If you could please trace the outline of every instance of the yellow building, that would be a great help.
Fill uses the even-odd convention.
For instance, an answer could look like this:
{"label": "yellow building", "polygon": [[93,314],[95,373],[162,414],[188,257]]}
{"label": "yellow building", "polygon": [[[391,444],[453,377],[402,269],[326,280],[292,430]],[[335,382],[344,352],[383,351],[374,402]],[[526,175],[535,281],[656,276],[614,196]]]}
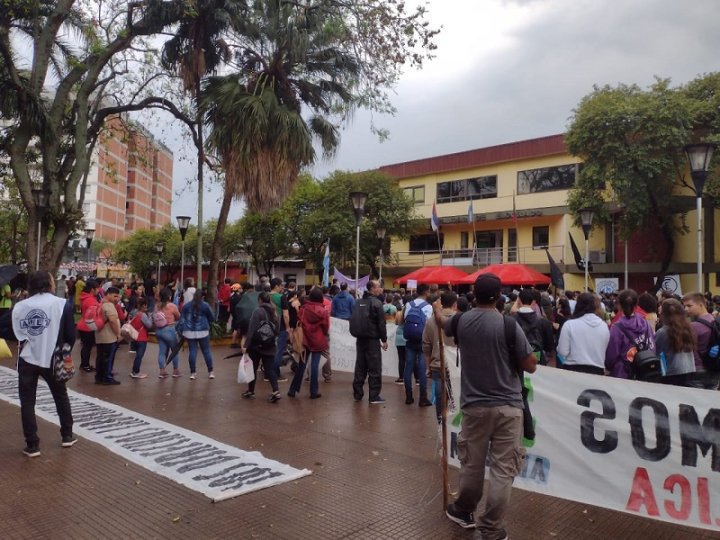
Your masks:
{"label": "yellow building", "polygon": [[[519,262],[546,274],[550,272],[547,251],[563,271],[566,289],[583,290],[584,273],[577,267],[571,245],[570,234],[584,257],[585,243],[582,228],[574,226],[567,204],[568,189],[574,185],[582,161],[568,153],[564,143],[564,136],[560,134],[529,140],[384,166],[379,169],[394,177],[416,205],[417,214],[427,219],[426,226],[406,240],[392,239],[393,260],[386,263],[384,275],[387,286],[394,279],[419,267],[429,265],[454,265],[468,272],[489,264]],[[656,229],[638,232],[624,245],[614,218],[611,223],[596,225],[589,236],[589,258],[593,265],[593,279],[616,279],[618,288],[629,286],[641,291],[651,288],[660,268],[660,260],[666,244]],[[697,244],[693,229],[677,237],[670,274],[679,274],[683,293],[696,290]],[[716,242],[714,212],[705,213],[705,262],[706,290],[716,290],[719,265],[715,264]],[[682,207],[688,209],[687,224],[695,224],[694,198],[690,194],[678,197]],[[439,235],[431,229],[430,221],[433,203],[440,223]],[[624,282],[626,248],[627,252],[628,285]],[[617,218],[618,208],[611,208]]]}

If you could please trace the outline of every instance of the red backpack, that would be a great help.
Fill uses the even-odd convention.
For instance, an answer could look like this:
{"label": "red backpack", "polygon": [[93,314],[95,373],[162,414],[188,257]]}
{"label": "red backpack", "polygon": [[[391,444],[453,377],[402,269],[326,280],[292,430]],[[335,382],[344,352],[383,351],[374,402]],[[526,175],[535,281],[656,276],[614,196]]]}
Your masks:
{"label": "red backpack", "polygon": [[83,318],[86,324],[90,330],[97,331],[101,331],[105,324],[105,320],[102,313],[102,304],[99,304],[88,307],[83,314]]}

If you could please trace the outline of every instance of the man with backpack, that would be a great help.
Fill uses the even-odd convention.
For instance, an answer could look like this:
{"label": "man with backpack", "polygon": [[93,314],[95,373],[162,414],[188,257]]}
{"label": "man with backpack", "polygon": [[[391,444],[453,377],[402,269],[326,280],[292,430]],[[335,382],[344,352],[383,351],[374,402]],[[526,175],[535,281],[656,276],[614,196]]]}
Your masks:
{"label": "man with backpack", "polygon": [[495,274],[481,274],[473,285],[477,307],[465,313],[459,313],[445,323],[445,334],[456,338],[462,367],[460,407],[463,413],[461,428],[457,441],[458,455],[461,465],[457,499],[446,508],[448,518],[464,528],[476,528],[474,512],[483,495],[486,464],[489,463],[489,480],[485,508],[476,525],[485,540],[506,540],[505,517],[509,504],[514,477],[522,470],[525,451],[522,445],[523,425],[523,404],[521,378],[522,371],[535,372],[537,360],[518,323],[496,311],[495,304],[501,294],[501,281]]}
{"label": "man with backpack", "polygon": [[378,281],[372,280],[368,282],[367,290],[362,299],[356,302],[349,323],[350,334],[356,338],[356,360],[353,383],[353,392],[355,401],[362,401],[364,393],[363,389],[366,377],[368,381],[369,399],[371,404],[382,404],[386,402],[380,395],[382,383],[382,357],[380,348],[388,350],[386,324],[382,304],[379,298],[383,291]]}
{"label": "man with backpack", "polygon": [[433,306],[428,302],[429,284],[419,284],[417,290],[417,297],[405,306],[403,317],[404,321],[404,331],[406,359],[404,374],[404,382],[406,394],[406,404],[414,404],[412,381],[412,377],[416,364],[418,369],[419,379],[419,406],[424,407],[433,405],[427,397],[427,377],[425,361],[422,346],[422,337],[427,320],[433,316]]}
{"label": "man with backpack", "polygon": [[515,314],[515,318],[525,334],[527,339],[537,356],[539,365],[548,365],[548,357],[554,356],[555,346],[552,323],[547,319],[539,317],[532,307],[534,296],[532,289],[522,289],[518,295],[520,306]]}
{"label": "man with backpack", "polygon": [[694,352],[696,373],[689,375],[687,386],[714,390],[718,389],[720,378],[720,372],[707,368],[716,368],[719,362],[716,354],[714,358],[710,355],[712,348],[719,345],[720,336],[716,322],[712,315],[708,312],[705,297],[700,293],[687,293],[682,300],[687,315],[692,319],[691,326],[697,345]]}

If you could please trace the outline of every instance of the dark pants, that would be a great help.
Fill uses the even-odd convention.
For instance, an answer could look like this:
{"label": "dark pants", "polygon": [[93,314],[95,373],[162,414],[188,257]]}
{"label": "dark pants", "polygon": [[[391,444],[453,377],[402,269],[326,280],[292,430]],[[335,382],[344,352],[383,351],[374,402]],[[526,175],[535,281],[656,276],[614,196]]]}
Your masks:
{"label": "dark pants", "polygon": [[264,355],[254,350],[247,350],[248,353],[253,362],[253,368],[255,376],[254,380],[248,384],[248,391],[255,393],[255,386],[257,379],[257,371],[260,363],[262,360],[264,371],[270,383],[273,392],[277,392],[279,389],[277,379],[277,372],[273,369],[274,363],[274,355]]}
{"label": "dark pants", "polygon": [[110,350],[108,355],[106,373],[106,380],[112,380],[114,377],[113,373],[115,357],[118,349],[118,342],[113,342],[115,343],[110,344]]}
{"label": "dark pants", "polygon": [[[406,359],[406,346],[402,346],[398,345],[396,347],[398,354],[398,378],[404,379],[404,375]],[[419,376],[418,365],[416,364],[413,370],[415,381],[419,381]]]}
{"label": "dark pants", "polygon": [[147,342],[134,341],[130,344],[134,344],[136,353],[133,363],[132,372],[136,374],[140,372],[141,365],[147,346]]}
{"label": "dark pants", "polygon": [[404,375],[404,382],[407,398],[413,398],[412,378],[414,373],[419,380],[420,385],[419,390],[419,397],[421,401],[427,400],[427,389],[426,368],[424,355],[421,349],[406,344],[406,359]]}
{"label": "dark pants", "polygon": [[443,385],[442,380],[441,371],[437,370],[431,370],[432,381],[433,389],[433,395],[435,402],[436,413],[438,421],[441,421],[442,417],[442,399]]}
{"label": "dark pants", "polygon": [[21,406],[21,416],[24,436],[29,447],[39,443],[35,413],[36,394],[38,380],[41,376],[46,382],[54,399],[61,427],[60,432],[62,437],[71,436],[72,432],[73,421],[70,404],[65,383],[56,381],[51,368],[43,368],[26,362],[22,359],[18,359],[19,395]]}
{"label": "dark pants", "polygon": [[90,357],[92,349],[95,345],[95,331],[88,331],[78,330],[79,334],[82,345],[81,350],[81,357],[80,368],[90,367]]}
{"label": "dark pants", "polygon": [[112,376],[111,372],[108,371],[108,363],[113,343],[108,343],[106,344],[96,343],[97,353],[96,361],[95,382],[101,382],[105,380],[109,380]]}
{"label": "dark pants", "polygon": [[371,401],[379,397],[382,384],[381,376],[382,372],[382,362],[380,342],[378,338],[357,338],[356,343],[356,361],[354,373],[353,388],[353,392],[355,400],[362,400],[364,393],[363,387],[366,377],[368,381],[369,397]]}
{"label": "dark pants", "polygon": [[[314,352],[306,351],[305,358],[310,358],[310,395],[313,396],[317,395],[319,390],[319,380],[318,370],[322,352]],[[296,393],[300,392],[302,381],[306,366],[306,361],[300,361],[297,365],[290,387],[290,392]]]}

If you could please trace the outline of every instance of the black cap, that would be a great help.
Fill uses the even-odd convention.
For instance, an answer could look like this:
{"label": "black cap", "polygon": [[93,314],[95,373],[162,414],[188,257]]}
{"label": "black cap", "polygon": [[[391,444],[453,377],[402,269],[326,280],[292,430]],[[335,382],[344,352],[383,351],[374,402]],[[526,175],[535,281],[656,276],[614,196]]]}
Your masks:
{"label": "black cap", "polygon": [[501,283],[500,279],[497,275],[490,273],[482,274],[476,279],[473,290],[477,304],[490,304],[495,302],[499,298],[501,291]]}

